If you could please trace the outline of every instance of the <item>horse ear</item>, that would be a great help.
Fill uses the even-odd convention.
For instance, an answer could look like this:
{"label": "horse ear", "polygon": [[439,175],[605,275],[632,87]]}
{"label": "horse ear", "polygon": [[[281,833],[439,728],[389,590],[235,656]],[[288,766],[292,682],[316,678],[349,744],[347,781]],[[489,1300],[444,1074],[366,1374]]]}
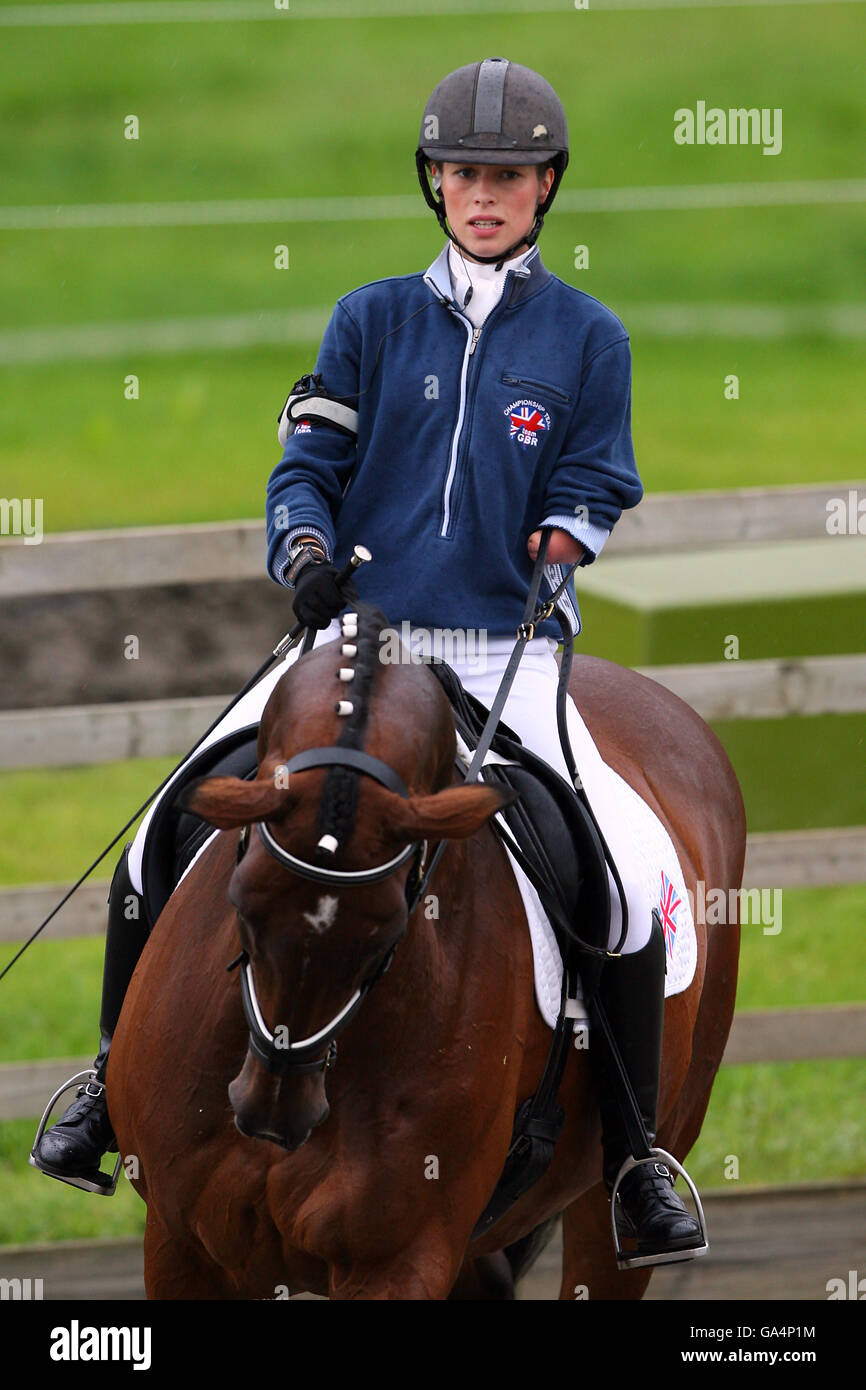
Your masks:
{"label": "horse ear", "polygon": [[270,779],[249,781],[232,776],[203,777],[191,783],[178,800],[182,810],[188,811],[221,829],[233,829],[272,817],[286,808],[290,796],[287,788],[278,786]]}
{"label": "horse ear", "polygon": [[516,800],[519,793],[512,789],[480,784],[449,787],[437,793],[403,798],[393,793],[388,793],[383,817],[388,829],[397,838],[408,840],[429,839],[459,839],[471,836],[495,813]]}

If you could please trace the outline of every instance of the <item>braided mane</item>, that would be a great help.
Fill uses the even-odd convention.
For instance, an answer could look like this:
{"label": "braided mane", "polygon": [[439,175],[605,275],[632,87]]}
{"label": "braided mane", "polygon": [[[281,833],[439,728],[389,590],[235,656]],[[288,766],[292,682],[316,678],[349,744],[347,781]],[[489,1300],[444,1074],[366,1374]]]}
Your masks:
{"label": "braided mane", "polygon": [[[354,678],[345,690],[353,705],[352,712],[340,720],[342,726],[335,747],[362,749],[370,712],[377,673],[381,670],[379,637],[381,630],[388,626],[388,620],[381,608],[359,601],[354,604],[358,617],[358,634],[350,639],[357,648],[356,656],[345,659],[354,669]],[[334,836],[341,846],[346,844],[354,829],[359,787],[359,774],[356,770],[335,764],[327,773],[317,817],[317,837],[327,834]]]}

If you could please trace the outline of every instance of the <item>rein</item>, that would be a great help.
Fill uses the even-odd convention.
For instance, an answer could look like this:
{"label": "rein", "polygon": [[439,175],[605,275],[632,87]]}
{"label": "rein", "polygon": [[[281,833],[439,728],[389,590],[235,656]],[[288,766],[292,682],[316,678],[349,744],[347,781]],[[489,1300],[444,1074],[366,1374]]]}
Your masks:
{"label": "rein", "polygon": [[[405,927],[373,972],[331,1021],[310,1037],[297,1041],[278,1041],[265,1022],[256,996],[251,963],[245,950],[226,968],[231,971],[240,964],[242,1004],[250,1036],[250,1049],[271,1074],[282,1076],[325,1070],[335,1064],[337,1038],[357,1012],[372,987],[385,972],[448,842],[443,838],[425,868],[427,842],[412,843],[386,863],[366,870],[340,871],[300,859],[280,846],[265,822],[257,822],[259,837],[266,851],[285,868],[304,877],[336,887],[350,887],[383,880],[411,859],[413,865],[405,886],[407,914]],[[572,564],[546,604],[536,607],[551,531],[544,527],[517,640],[464,779],[467,784],[475,781],[495,735],[501,714],[526,645],[534,635],[536,625],[553,614],[557,600],[577,566]],[[365,773],[406,799],[410,795],[396,771],[380,760],[360,750],[337,747],[306,749],[285,763],[286,771],[337,764]],[[570,769],[574,766],[566,731],[563,705],[570,665],[564,661],[565,673],[558,686],[558,726]],[[238,849],[238,863],[249,845],[249,824],[241,832]],[[330,853],[337,847],[322,839],[318,849]],[[589,953],[606,956],[610,954],[583,943]],[[325,1056],[312,1056],[327,1044]]]}

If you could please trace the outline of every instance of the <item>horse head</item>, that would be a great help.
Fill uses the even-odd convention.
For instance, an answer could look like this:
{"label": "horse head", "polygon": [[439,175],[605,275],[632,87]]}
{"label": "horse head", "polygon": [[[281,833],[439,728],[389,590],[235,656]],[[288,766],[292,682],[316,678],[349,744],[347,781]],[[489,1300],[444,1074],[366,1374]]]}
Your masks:
{"label": "horse head", "polygon": [[221,830],[240,830],[237,862],[227,892],[236,913],[240,943],[241,995],[250,1035],[244,1065],[228,1088],[239,1132],[296,1150],[329,1115],[325,1076],[335,1054],[335,1042],[387,967],[416,907],[428,845],[471,836],[514,795],[488,785],[453,785],[456,746],[453,716],[442,686],[424,667],[409,659],[384,661],[380,633],[388,624],[382,611],[360,603],[358,636],[321,645],[297,660],[277,683],[264,710],[259,732],[257,777],[252,782],[227,776],[202,780],[187,794],[186,807]]}

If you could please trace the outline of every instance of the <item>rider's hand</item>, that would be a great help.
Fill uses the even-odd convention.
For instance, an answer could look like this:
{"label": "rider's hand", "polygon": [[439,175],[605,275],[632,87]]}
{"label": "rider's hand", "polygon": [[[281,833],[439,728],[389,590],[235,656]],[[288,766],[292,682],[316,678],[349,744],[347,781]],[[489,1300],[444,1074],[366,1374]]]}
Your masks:
{"label": "rider's hand", "polygon": [[[584,547],[565,531],[558,528],[552,528],[546,556],[546,564],[570,564],[583,559],[585,552]],[[527,547],[530,557],[534,562],[537,557],[542,533],[540,529],[533,532],[528,539]]]}
{"label": "rider's hand", "polygon": [[324,629],[346,607],[348,600],[336,583],[337,567],[325,560],[306,563],[297,576],[292,598],[294,613],[297,620],[309,628]]}

